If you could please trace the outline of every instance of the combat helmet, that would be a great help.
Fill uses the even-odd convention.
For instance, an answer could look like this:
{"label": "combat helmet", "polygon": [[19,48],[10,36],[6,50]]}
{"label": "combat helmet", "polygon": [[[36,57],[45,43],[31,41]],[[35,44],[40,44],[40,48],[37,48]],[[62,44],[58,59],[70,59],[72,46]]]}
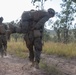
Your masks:
{"label": "combat helmet", "polygon": [[55,10],[51,8],[49,8],[48,11],[49,14],[51,14],[51,17],[54,17],[55,14]]}

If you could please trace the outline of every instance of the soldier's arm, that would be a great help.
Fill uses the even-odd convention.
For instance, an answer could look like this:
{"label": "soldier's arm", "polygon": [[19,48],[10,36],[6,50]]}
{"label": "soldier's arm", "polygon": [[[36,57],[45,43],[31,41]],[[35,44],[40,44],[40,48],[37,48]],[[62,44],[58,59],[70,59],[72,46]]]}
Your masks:
{"label": "soldier's arm", "polygon": [[45,22],[48,21],[49,17],[47,16],[45,17],[44,17],[37,22],[35,26],[35,29],[41,29],[39,28],[44,27]]}

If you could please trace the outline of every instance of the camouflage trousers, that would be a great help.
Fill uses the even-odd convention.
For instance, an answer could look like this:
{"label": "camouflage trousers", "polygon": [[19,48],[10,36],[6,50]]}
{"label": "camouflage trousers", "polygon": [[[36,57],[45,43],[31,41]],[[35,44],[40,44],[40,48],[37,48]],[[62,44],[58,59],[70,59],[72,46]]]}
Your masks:
{"label": "camouflage trousers", "polygon": [[0,35],[0,52],[3,53],[5,52],[6,53],[7,46],[7,42],[6,35]]}
{"label": "camouflage trousers", "polygon": [[42,38],[40,37],[36,37],[36,39],[31,31],[29,35],[27,34],[28,35],[24,35],[24,40],[26,41],[26,45],[29,50],[29,57],[30,61],[34,62],[32,61],[34,61],[38,63],[40,62],[40,58],[42,50]]}

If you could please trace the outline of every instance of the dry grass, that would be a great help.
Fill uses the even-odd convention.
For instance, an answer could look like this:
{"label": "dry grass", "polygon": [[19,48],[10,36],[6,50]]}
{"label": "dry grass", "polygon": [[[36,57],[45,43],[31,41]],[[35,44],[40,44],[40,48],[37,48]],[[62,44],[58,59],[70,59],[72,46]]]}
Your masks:
{"label": "dry grass", "polygon": [[13,38],[8,42],[8,49],[7,49],[9,53],[14,54],[23,58],[24,58],[28,55],[25,53],[29,50],[27,50],[25,42],[21,39],[18,39],[17,43]]}
{"label": "dry grass", "polygon": [[[73,58],[76,57],[76,43],[71,43],[67,44],[59,43],[50,42],[46,42],[45,44],[44,42],[43,51],[44,53],[49,54],[53,54],[51,55],[55,54],[53,55],[64,56],[69,58]],[[16,43],[14,39],[11,39],[10,43],[9,41],[8,44],[8,52],[12,54],[14,54],[18,56],[23,58],[27,57],[28,48],[27,50],[26,45],[25,43],[22,39],[18,39],[18,40]],[[56,66],[52,65],[47,65],[44,61],[44,64],[41,60],[40,65],[40,67],[44,70],[46,75],[64,75],[64,73],[62,73],[59,69],[58,70]]]}
{"label": "dry grass", "polygon": [[[46,42],[45,44],[44,42],[43,51],[45,53],[50,54],[54,54],[59,56],[63,56],[71,58],[74,57],[76,57],[76,43],[71,43],[67,44],[59,43],[50,42]],[[13,53],[21,57],[26,57],[26,53],[28,50],[26,47],[26,46],[25,42],[21,39],[18,39],[18,41],[16,43],[14,39],[11,39],[10,43],[9,41],[8,44],[8,52]]]}
{"label": "dry grass", "polygon": [[43,48],[43,52],[47,53],[48,54],[55,54],[60,56],[71,57],[69,58],[76,57],[76,43],[71,43],[67,44],[59,43],[48,42],[44,44]]}

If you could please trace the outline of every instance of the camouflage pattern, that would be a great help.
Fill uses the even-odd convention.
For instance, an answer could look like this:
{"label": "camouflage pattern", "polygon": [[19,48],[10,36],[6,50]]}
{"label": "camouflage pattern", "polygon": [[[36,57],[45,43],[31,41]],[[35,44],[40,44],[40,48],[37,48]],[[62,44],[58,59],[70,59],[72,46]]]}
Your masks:
{"label": "camouflage pattern", "polygon": [[5,53],[6,56],[7,49],[6,51],[7,47],[7,42],[6,33],[6,29],[7,29],[5,25],[2,23],[3,19],[4,18],[0,17],[0,28],[1,26],[2,30],[0,30],[1,31],[0,34],[0,50],[2,58]]}
{"label": "camouflage pattern", "polygon": [[0,34],[5,34],[6,32],[5,27],[2,25],[0,25]]}
{"label": "camouflage pattern", "polygon": [[3,19],[3,17],[0,17],[0,48],[1,56],[3,57],[4,54],[7,55],[7,40],[11,39],[10,38],[10,36],[12,33],[16,33],[16,31],[17,27],[15,25],[11,24],[12,23],[6,24],[2,23]]}
{"label": "camouflage pattern", "polygon": [[14,25],[10,23],[8,24],[9,26],[8,30],[10,30],[10,33],[16,33],[16,28],[18,28]]}
{"label": "camouflage pattern", "polygon": [[6,35],[0,35],[0,48],[1,56],[3,57],[4,54],[7,55],[6,52],[7,54],[7,40]]}
{"label": "camouflage pattern", "polygon": [[[25,43],[27,44],[25,45],[29,45],[27,46],[30,52],[30,60],[34,61],[35,59],[35,62],[39,63],[40,61],[40,57],[42,49],[42,38],[43,34],[42,36],[43,32],[44,25],[39,26],[41,25],[38,26],[38,24],[42,24],[46,23],[41,19],[40,21],[35,24],[35,27],[37,24],[37,28],[34,27],[34,29],[28,33],[28,37],[30,42],[30,44]],[[27,36],[26,34],[25,38]],[[33,50],[31,49],[34,48]],[[44,22],[45,23],[43,23],[43,22]],[[27,41],[27,40],[26,39],[26,41]],[[31,48],[31,46],[32,46],[32,47]]]}
{"label": "camouflage pattern", "polygon": [[19,27],[17,27],[14,25],[10,23],[4,26],[6,26],[7,27],[6,32],[7,40],[10,41],[10,35],[14,33],[19,32]]}
{"label": "camouflage pattern", "polygon": [[21,21],[20,25],[22,32],[22,33],[26,34],[24,36],[24,40],[26,41],[26,45],[29,50],[29,58],[31,62],[34,62],[35,60],[36,66],[37,68],[38,66],[37,65],[39,64],[40,60],[40,58],[42,50],[42,41],[43,33],[44,25],[47,20],[52,17],[54,17],[55,13],[55,11],[53,10],[54,13],[51,13],[51,11],[47,12],[43,10],[37,10],[39,11],[35,10],[37,11],[33,10],[35,11],[27,11],[27,13],[25,12],[24,11],[21,17]]}

